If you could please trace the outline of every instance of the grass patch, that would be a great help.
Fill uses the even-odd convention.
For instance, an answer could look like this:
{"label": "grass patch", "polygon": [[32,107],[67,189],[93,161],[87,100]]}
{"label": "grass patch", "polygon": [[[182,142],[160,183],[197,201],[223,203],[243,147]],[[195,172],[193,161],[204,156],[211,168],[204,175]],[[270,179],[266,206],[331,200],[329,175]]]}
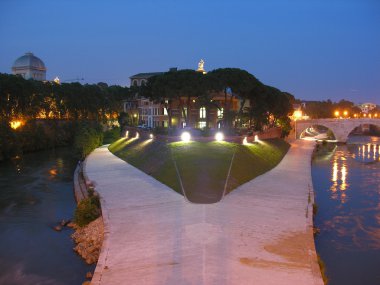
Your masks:
{"label": "grass patch", "polygon": [[180,142],[168,143],[155,140],[133,139],[121,139],[110,145],[109,150],[119,157],[180,193],[182,193],[173,160],[176,162],[186,194],[190,201],[197,203],[212,203],[221,200],[232,158],[235,152],[235,157],[232,165],[230,177],[227,184],[227,192],[230,192],[238,186],[262,174],[271,169],[279,163],[289,148],[287,143],[279,139],[269,140],[254,144],[246,145],[224,142],[192,142],[186,143]]}

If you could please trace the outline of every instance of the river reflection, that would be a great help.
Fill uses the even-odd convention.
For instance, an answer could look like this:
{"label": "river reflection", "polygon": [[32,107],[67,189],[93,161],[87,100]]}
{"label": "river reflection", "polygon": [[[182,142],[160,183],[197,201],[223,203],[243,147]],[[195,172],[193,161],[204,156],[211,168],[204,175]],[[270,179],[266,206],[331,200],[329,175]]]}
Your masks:
{"label": "river reflection", "polygon": [[66,227],[60,232],[56,232],[52,228],[58,221],[72,217],[76,205],[73,194],[72,185],[73,172],[76,164],[69,149],[58,149],[54,151],[44,151],[26,155],[22,157],[17,157],[10,161],[0,163],[0,285],[33,285],[37,284],[44,285],[69,285],[81,284],[85,279],[86,272],[93,270],[94,266],[88,266],[72,249],[74,245],[70,236],[73,231]]}
{"label": "river reflection", "polygon": [[316,238],[316,244],[317,250],[326,264],[328,276],[330,280],[329,284],[380,284],[380,157],[379,138],[367,138],[367,142],[363,137],[354,139],[352,144],[321,147],[313,161],[312,171],[313,183],[316,194],[316,202],[318,206],[318,212],[315,218],[315,225],[322,230]]}

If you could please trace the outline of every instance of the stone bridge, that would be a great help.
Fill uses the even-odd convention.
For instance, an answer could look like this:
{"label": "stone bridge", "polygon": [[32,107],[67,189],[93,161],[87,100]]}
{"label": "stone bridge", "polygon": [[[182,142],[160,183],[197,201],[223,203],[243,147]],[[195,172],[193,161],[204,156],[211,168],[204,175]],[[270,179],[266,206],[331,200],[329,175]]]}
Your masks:
{"label": "stone bridge", "polygon": [[362,119],[320,119],[300,120],[295,122],[295,128],[296,138],[299,139],[302,132],[309,127],[314,125],[318,125],[326,127],[330,129],[333,133],[335,137],[338,142],[346,142],[350,133],[357,127],[361,125],[374,125],[380,128],[380,119],[360,118]]}

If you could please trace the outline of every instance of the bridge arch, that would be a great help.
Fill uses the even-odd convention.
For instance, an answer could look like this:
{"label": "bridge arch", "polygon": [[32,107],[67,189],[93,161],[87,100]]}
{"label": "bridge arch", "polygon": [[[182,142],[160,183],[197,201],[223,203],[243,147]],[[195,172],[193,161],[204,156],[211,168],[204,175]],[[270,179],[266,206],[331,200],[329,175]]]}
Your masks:
{"label": "bridge arch", "polygon": [[308,127],[303,126],[299,131],[299,138],[301,139],[322,140],[335,140],[335,135],[333,130],[332,130],[328,127],[324,125],[317,124],[313,124],[311,125],[306,126]]}
{"label": "bridge arch", "polygon": [[335,137],[338,142],[346,142],[350,133],[357,127],[361,125],[374,125],[380,128],[380,119],[313,119],[309,120],[301,120],[295,122],[295,128],[296,138],[299,139],[302,131],[303,131],[310,126],[315,125],[320,125],[329,128],[333,133]]}

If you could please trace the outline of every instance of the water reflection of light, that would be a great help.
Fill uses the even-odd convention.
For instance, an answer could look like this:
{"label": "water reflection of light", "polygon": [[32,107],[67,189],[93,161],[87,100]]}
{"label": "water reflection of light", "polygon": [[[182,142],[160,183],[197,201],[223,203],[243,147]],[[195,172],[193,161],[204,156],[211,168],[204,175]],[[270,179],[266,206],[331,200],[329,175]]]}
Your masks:
{"label": "water reflection of light", "polygon": [[335,159],[333,163],[332,180],[333,184],[330,188],[332,192],[336,192],[337,190],[338,171],[338,163],[336,159]]}
{"label": "water reflection of light", "polygon": [[345,191],[347,187],[346,180],[347,173],[347,169],[345,165],[343,165],[341,169],[341,179],[342,183],[340,187],[340,190]]}

